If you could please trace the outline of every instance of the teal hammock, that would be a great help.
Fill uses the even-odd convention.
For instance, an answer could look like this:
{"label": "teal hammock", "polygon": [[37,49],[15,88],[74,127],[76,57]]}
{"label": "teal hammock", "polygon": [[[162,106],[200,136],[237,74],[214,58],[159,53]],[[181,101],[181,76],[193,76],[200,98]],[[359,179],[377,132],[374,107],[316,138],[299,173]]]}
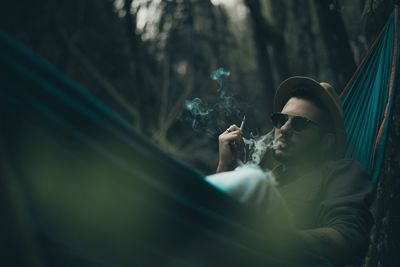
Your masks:
{"label": "teal hammock", "polygon": [[346,156],[357,159],[370,173],[373,182],[377,183],[382,165],[384,156],[384,150],[386,143],[395,94],[399,86],[399,37],[398,6],[396,5],[386,25],[373,45],[369,52],[341,94],[341,98],[343,105],[346,130],[348,134],[348,142]]}
{"label": "teal hammock", "polygon": [[[139,133],[128,123],[77,83],[67,77],[7,34],[0,32],[0,75],[1,79],[0,98],[0,162],[1,166],[0,203],[2,255],[0,263],[5,266],[233,266],[332,266],[329,262],[311,253],[305,248],[294,256],[280,255],[274,249],[274,239],[243,218],[254,218],[255,214],[227,195],[210,186],[201,174],[183,163],[169,156]],[[398,86],[398,12],[396,6],[385,28],[341,95],[345,113],[345,123],[349,136],[347,156],[356,158],[370,171],[375,182],[379,176],[392,108],[393,97]]]}

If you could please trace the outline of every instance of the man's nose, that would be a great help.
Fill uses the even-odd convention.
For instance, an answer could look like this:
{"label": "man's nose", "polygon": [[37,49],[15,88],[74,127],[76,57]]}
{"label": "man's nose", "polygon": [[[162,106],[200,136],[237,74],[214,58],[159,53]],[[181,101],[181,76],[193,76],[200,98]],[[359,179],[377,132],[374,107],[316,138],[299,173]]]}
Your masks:
{"label": "man's nose", "polygon": [[291,120],[289,119],[285,124],[281,126],[280,130],[282,134],[290,134],[292,131],[291,124]]}

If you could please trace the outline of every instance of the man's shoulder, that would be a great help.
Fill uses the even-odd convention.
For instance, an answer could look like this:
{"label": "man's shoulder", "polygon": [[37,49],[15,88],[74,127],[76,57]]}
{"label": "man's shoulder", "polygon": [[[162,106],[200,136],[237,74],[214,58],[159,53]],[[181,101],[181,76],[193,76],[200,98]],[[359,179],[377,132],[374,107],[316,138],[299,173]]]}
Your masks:
{"label": "man's shoulder", "polygon": [[335,160],[331,160],[327,161],[323,164],[323,168],[328,169],[345,169],[350,168],[358,170],[361,172],[367,172],[360,162],[354,159],[350,158],[343,158],[341,159]]}
{"label": "man's shoulder", "polygon": [[335,179],[335,177],[339,177],[341,179],[354,180],[352,181],[359,180],[370,181],[370,175],[366,170],[361,164],[361,163],[354,159],[348,158],[345,158],[337,160],[332,160],[328,161],[322,166],[324,174],[332,179]]}

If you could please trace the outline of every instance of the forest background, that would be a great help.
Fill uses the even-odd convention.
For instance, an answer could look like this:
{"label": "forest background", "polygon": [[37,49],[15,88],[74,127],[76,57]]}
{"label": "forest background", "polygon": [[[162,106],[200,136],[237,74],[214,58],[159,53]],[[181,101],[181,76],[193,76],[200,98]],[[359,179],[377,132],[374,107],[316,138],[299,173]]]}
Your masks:
{"label": "forest background", "polygon": [[[272,128],[269,121],[274,93],[280,82],[293,75],[306,75],[320,81],[330,82],[339,93],[348,81],[386,20],[391,5],[391,1],[314,1],[287,0],[283,1],[261,0],[153,0],[109,0],[23,1],[8,1],[2,11],[3,28],[69,76],[81,84],[122,116],[137,129],[169,153],[207,174],[214,172],[217,159],[217,135],[232,123],[239,124],[243,115],[247,115],[246,134],[260,135]],[[214,81],[209,75],[221,67],[230,73],[230,77],[222,77],[224,81]],[[187,108],[187,103],[200,104],[196,114],[190,113]]]}

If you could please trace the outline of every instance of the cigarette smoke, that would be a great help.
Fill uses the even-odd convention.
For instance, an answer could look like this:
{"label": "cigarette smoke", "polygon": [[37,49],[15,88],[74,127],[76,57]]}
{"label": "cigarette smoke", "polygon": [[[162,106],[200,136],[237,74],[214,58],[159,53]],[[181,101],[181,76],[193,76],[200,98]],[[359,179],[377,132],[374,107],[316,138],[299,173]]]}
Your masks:
{"label": "cigarette smoke", "polygon": [[259,165],[268,150],[273,150],[284,147],[285,144],[278,140],[274,140],[274,128],[271,131],[264,135],[259,136],[255,136],[251,133],[249,138],[244,137],[242,138],[243,142],[243,154],[242,159],[239,160],[239,165],[248,165],[248,164],[252,165],[254,164]]}
{"label": "cigarette smoke", "polygon": [[222,82],[223,84],[223,79],[221,78],[228,77],[232,74],[230,72],[223,69],[224,68],[220,68],[218,69],[210,75],[211,79],[218,81],[219,84],[220,82],[220,88],[222,88],[223,87]]}
{"label": "cigarette smoke", "polygon": [[205,133],[213,138],[222,131],[222,129],[226,128],[226,121],[235,120],[239,120],[240,110],[240,104],[232,95],[226,92],[226,87],[224,83],[225,79],[229,77],[231,73],[223,68],[219,68],[210,75],[210,78],[218,83],[217,94],[218,92],[218,97],[215,103],[207,103],[197,97],[191,100],[185,100],[185,106],[188,113],[187,120],[191,121],[192,129],[197,132]]}
{"label": "cigarette smoke", "polygon": [[285,144],[278,140],[273,140],[271,143],[271,147],[272,149],[283,148],[286,146]]}
{"label": "cigarette smoke", "polygon": [[247,138],[243,137],[243,155],[241,164],[254,164],[258,165],[261,161],[268,149],[272,147],[273,139],[273,131],[272,131],[264,135],[263,135],[257,137],[257,136],[250,135],[250,138]]}
{"label": "cigarette smoke", "polygon": [[[217,82],[219,86],[217,90],[218,96],[217,102],[213,104],[207,103],[197,97],[191,100],[185,101],[185,106],[189,114],[187,119],[191,121],[192,129],[197,132],[204,133],[211,137],[215,137],[225,130],[229,121],[239,122],[241,119],[240,105],[233,96],[227,93],[224,82],[226,78],[230,77],[231,73],[223,68],[219,68],[210,75],[211,79]],[[278,141],[274,141],[274,132],[271,131],[264,135],[256,136],[250,133],[249,137],[243,137],[243,145],[241,159],[238,161],[239,165],[259,165],[264,156],[269,149],[275,149],[285,145]]]}

